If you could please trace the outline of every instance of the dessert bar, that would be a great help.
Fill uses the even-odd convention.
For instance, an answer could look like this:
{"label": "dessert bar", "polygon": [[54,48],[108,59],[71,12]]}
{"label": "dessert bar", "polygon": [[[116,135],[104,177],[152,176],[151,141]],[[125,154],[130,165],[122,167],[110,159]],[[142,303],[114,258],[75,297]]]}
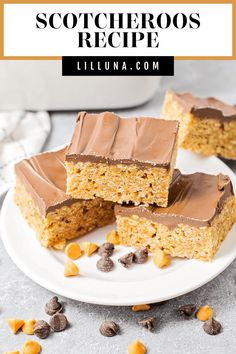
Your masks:
{"label": "dessert bar", "polygon": [[231,159],[236,159],[236,105],[232,106],[221,101],[211,97],[203,99],[192,96],[190,93],[185,93],[181,94],[170,91],[166,93],[162,110],[161,117],[165,119],[178,119],[180,122],[179,145],[185,149],[188,149],[194,152],[206,155],[217,155]]}
{"label": "dessert bar", "polygon": [[16,178],[15,197],[15,201],[27,221],[36,231],[43,246],[58,248],[63,248],[67,240],[83,235],[95,228],[103,226],[110,223],[114,220],[114,207],[113,203],[104,201],[98,198],[91,200],[79,200],[66,195],[66,172],[64,164],[65,152],[66,148],[56,151],[43,153],[21,161],[15,167]]}
{"label": "dessert bar", "polygon": [[90,199],[98,197],[118,203],[127,203],[132,202],[136,205],[142,203],[155,203],[161,206],[167,206],[168,192],[176,159],[178,122],[152,118],[121,118],[113,113],[107,112],[99,114],[89,114],[83,111],[78,117],[74,133],[66,155],[67,183],[67,193],[75,198]]}
{"label": "dessert bar", "polygon": [[119,236],[121,244],[138,248],[145,246],[154,251],[158,249],[162,249],[168,254],[174,257],[182,257],[193,258],[207,261],[211,260],[229,231],[236,218],[236,204],[231,182],[228,176],[220,174],[216,176],[202,173],[196,173],[187,175],[183,175],[176,169],[170,189],[168,207],[164,208],[153,206],[134,206],[129,205],[125,206],[117,205],[115,208]]}

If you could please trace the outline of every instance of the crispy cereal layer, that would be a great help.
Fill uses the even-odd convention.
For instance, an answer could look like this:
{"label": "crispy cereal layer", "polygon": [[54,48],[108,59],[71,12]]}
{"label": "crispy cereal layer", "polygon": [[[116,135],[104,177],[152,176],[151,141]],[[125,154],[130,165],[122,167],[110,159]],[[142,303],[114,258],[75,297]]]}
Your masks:
{"label": "crispy cereal layer", "polygon": [[42,245],[48,247],[63,248],[65,244],[66,240],[72,239],[83,235],[89,232],[95,228],[104,226],[114,221],[114,203],[103,201],[99,199],[77,201],[68,206],[64,206],[59,208],[54,211],[48,213],[45,217],[41,215],[33,200],[22,184],[17,179],[15,190],[15,201],[30,226],[34,228]]}
{"label": "crispy cereal layer", "polygon": [[[142,169],[135,165],[126,165],[122,164],[108,165],[103,163],[79,162],[75,164],[72,162],[66,162],[67,174],[67,193],[75,198],[88,199],[92,199],[98,197],[118,203],[127,203],[131,201],[137,205],[141,203],[155,203],[160,206],[166,206],[168,198],[168,191],[172,176],[172,167],[170,170],[163,168],[153,167]],[[175,159],[174,157],[173,165],[174,167]]]}
{"label": "crispy cereal layer", "polygon": [[178,120],[180,121],[179,139],[179,144],[182,148],[206,155],[217,155],[231,159],[236,159],[236,121],[223,122],[216,119],[209,118],[198,118],[190,113],[184,113],[181,106],[173,99],[171,93],[167,93],[163,106],[161,117],[165,119]]}
{"label": "crispy cereal layer", "polygon": [[184,224],[180,224],[175,229],[170,229],[166,226],[162,224],[154,222],[145,218],[141,218],[135,215],[128,217],[117,216],[117,223],[120,243],[126,246],[130,246],[136,248],[147,246],[152,252],[158,249],[162,249],[173,257],[192,258],[207,261],[211,260],[229,231],[236,219],[236,202],[234,196],[229,196],[221,212],[214,220],[211,226],[198,228]]}

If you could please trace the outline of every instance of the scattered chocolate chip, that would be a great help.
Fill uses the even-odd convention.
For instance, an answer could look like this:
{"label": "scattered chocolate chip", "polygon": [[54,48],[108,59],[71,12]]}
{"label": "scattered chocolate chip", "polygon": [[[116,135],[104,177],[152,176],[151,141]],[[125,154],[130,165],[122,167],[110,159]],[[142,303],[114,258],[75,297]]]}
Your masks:
{"label": "scattered chocolate chip", "polygon": [[222,327],[220,323],[212,317],[203,324],[203,328],[206,333],[210,335],[215,335],[219,334],[222,330]]}
{"label": "scattered chocolate chip", "polygon": [[58,297],[56,296],[54,296],[47,302],[45,306],[45,310],[46,314],[47,314],[51,316],[58,312],[61,312],[63,308],[62,304],[58,301]]}
{"label": "scattered chocolate chip", "polygon": [[131,252],[127,254],[118,259],[118,262],[126,268],[129,268],[131,265],[133,261],[134,254],[135,253]]}
{"label": "scattered chocolate chip", "polygon": [[99,247],[98,252],[98,254],[101,256],[105,255],[109,257],[110,256],[113,254],[114,249],[114,245],[111,243],[108,242],[103,244]]}
{"label": "scattered chocolate chip", "polygon": [[193,315],[196,312],[197,308],[196,304],[186,304],[188,305],[184,305],[180,307],[179,307],[178,311],[180,314],[188,317]]}
{"label": "scattered chocolate chip", "polygon": [[49,323],[51,327],[54,332],[59,332],[65,330],[68,324],[68,321],[65,315],[61,313],[56,313],[50,318]]}
{"label": "scattered chocolate chip", "polygon": [[101,259],[98,260],[96,265],[98,270],[102,271],[103,272],[109,272],[113,269],[114,265],[113,261],[108,257],[105,255],[104,254],[101,258]]}
{"label": "scattered chocolate chip", "polygon": [[156,321],[156,317],[148,317],[146,318],[142,319],[144,320],[140,320],[139,319],[138,324],[141,326],[151,331],[154,329],[155,321]]}
{"label": "scattered chocolate chip", "polygon": [[49,336],[51,329],[49,325],[46,321],[42,320],[40,320],[36,322],[34,326],[34,334],[41,339],[45,339]]}
{"label": "scattered chocolate chip", "polygon": [[140,264],[145,263],[148,259],[148,251],[146,247],[142,248],[141,248],[135,251],[134,254],[133,261],[136,263]]}
{"label": "scattered chocolate chip", "polygon": [[120,329],[119,325],[114,322],[115,321],[108,320],[104,322],[103,322],[100,327],[100,333],[104,336],[108,337],[112,337],[118,334],[120,330]]}

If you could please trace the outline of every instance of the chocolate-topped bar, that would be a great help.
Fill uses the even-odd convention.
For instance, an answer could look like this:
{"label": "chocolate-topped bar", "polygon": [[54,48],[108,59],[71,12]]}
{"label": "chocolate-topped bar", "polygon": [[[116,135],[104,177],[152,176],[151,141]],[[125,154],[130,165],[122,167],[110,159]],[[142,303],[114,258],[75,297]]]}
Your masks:
{"label": "chocolate-topped bar", "polygon": [[218,120],[222,120],[222,122],[236,120],[236,106],[232,106],[225,103],[213,97],[201,98],[196,97],[189,93],[176,93],[172,92],[173,98],[176,102],[183,107],[184,112],[194,114],[196,117],[204,119],[205,118],[209,118]]}
{"label": "chocolate-topped bar", "polygon": [[103,201],[99,198],[92,200],[81,200],[71,197],[66,194],[66,172],[64,163],[66,148],[56,151],[43,153],[21,161],[15,167],[16,179],[15,200],[23,215],[31,226],[35,229],[43,246],[59,248],[64,246],[66,240],[82,235],[97,227],[105,225],[113,221],[114,218],[113,203]]}
{"label": "chocolate-topped bar", "polygon": [[236,137],[236,105],[229,105],[213,97],[203,98],[196,97],[189,93],[177,93],[169,90],[166,94],[162,110],[161,117],[168,119],[180,120],[180,134],[179,143],[181,147],[188,149],[194,152],[201,153],[205,155],[218,155],[226,158],[235,159],[236,157],[236,145],[235,141]]}
{"label": "chocolate-topped bar", "polygon": [[153,251],[160,248],[173,257],[181,257],[194,258],[204,260],[211,260],[236,219],[236,204],[231,182],[228,176],[220,174],[216,176],[202,173],[196,173],[188,175],[184,175],[176,170],[174,174],[172,183],[170,187],[168,207],[164,208],[155,206],[121,206],[117,205],[115,208],[119,235],[121,243],[127,245],[134,247],[147,246]]}
{"label": "chocolate-topped bar", "polygon": [[121,118],[113,113],[107,112],[96,114],[81,112],[78,117],[73,136],[66,155],[67,179],[67,193],[76,198],[91,199],[98,197],[118,203],[127,203],[131,202],[135,204],[146,203],[155,203],[162,206],[167,206],[168,190],[171,179],[176,157],[177,144],[178,122],[152,118]]}

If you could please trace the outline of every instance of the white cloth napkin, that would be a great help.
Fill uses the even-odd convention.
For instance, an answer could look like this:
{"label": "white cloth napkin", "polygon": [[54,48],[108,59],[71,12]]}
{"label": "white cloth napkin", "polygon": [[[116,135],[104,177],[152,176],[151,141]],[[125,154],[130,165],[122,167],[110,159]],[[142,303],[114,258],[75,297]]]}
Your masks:
{"label": "white cloth napkin", "polygon": [[50,131],[51,126],[49,114],[46,112],[38,112],[34,113],[30,112],[17,111],[15,112],[0,112],[0,195],[6,191],[14,180],[14,164],[24,158],[37,153],[40,152]]}

